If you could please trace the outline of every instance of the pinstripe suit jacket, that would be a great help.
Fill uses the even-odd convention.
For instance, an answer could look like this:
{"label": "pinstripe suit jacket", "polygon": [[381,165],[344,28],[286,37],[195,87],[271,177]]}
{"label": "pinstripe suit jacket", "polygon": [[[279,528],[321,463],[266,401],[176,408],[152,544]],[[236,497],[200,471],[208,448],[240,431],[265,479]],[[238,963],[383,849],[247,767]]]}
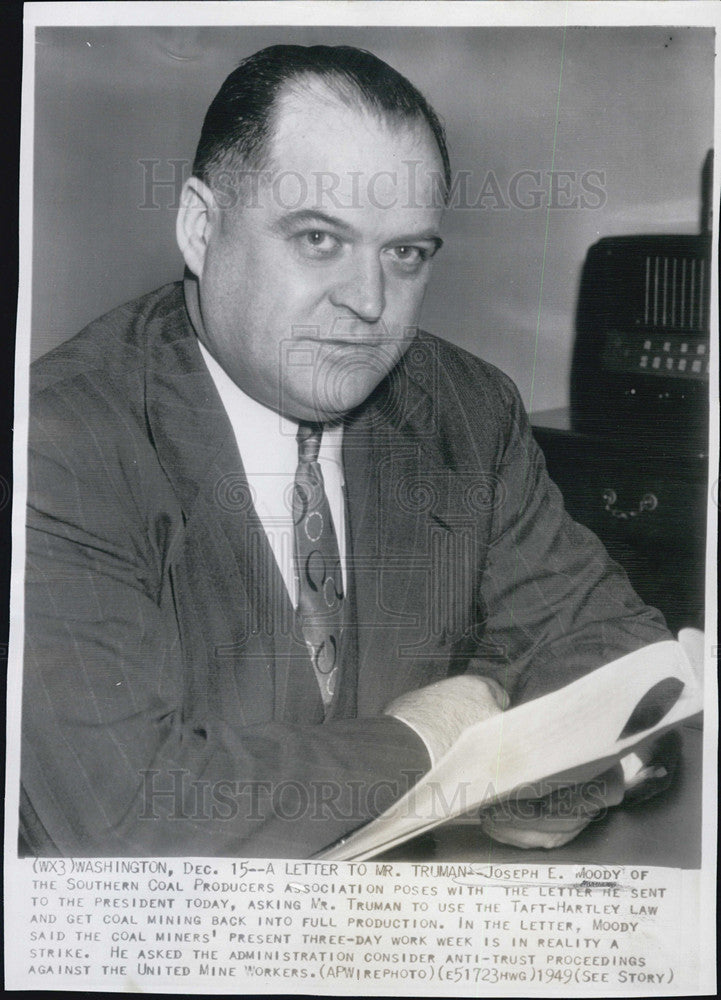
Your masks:
{"label": "pinstripe suit jacket", "polygon": [[533,439],[515,387],[500,371],[444,342],[422,334],[396,369],[346,422],[343,447],[349,523],[348,560],[356,622],[355,645],[345,659],[337,698],[327,721],[282,580],[244,487],[244,475],[230,425],[200,354],[178,284],[113,311],[34,364],[32,376],[23,722],[21,827],[34,852],[80,855],[217,855],[308,856],[386,806],[428,766],[427,752],[413,732],[381,711],[394,696],[467,669],[495,677],[518,703],[548,692],[613,657],[667,636],[660,614],[642,605],[594,536],[568,519]]}

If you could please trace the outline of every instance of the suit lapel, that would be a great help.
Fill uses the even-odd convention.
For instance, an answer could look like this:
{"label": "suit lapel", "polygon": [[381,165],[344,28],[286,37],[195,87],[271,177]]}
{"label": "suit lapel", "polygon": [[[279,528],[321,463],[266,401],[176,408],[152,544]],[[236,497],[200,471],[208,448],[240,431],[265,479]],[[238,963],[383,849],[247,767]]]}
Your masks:
{"label": "suit lapel", "polygon": [[230,422],[202,357],[179,290],[148,344],[146,387],[147,418],[158,457],[182,507],[184,526],[181,544],[172,557],[181,627],[191,670],[192,702],[201,705],[207,690],[221,716],[246,725],[274,718],[297,722],[322,720],[322,704],[305,646],[298,643],[292,609],[282,577],[261,524],[250,501],[250,493]]}
{"label": "suit lapel", "polygon": [[343,449],[348,488],[349,516],[353,531],[353,565],[358,605],[358,715],[377,714],[396,695],[442,678],[451,670],[463,669],[466,657],[456,655],[463,648],[472,602],[472,576],[477,563],[477,516],[467,509],[468,477],[454,471],[436,430],[435,398],[401,377],[396,383],[386,383],[348,428]]}

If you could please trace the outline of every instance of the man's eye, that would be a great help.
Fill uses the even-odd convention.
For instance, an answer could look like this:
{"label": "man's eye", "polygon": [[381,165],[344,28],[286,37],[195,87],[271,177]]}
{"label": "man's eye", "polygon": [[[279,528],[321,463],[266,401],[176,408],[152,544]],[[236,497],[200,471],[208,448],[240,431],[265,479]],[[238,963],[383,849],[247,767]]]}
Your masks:
{"label": "man's eye", "polygon": [[409,260],[423,259],[422,251],[418,247],[402,245],[394,248],[396,254],[400,259]]}
{"label": "man's eye", "polygon": [[340,246],[340,241],[332,234],[328,232],[320,230],[311,230],[299,234],[300,245],[303,250],[319,255],[327,255],[335,252]]}
{"label": "man's eye", "polygon": [[423,248],[412,245],[399,245],[394,247],[389,248],[389,252],[394,262],[406,270],[413,270],[417,268],[432,255],[431,253]]}

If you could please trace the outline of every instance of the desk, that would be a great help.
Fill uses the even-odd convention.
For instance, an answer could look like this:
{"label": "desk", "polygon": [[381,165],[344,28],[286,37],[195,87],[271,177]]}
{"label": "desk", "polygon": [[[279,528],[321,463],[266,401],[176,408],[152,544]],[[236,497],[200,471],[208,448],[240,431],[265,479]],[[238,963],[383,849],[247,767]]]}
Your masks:
{"label": "desk", "polygon": [[568,409],[556,409],[532,414],[533,433],[544,453],[550,476],[560,488],[569,514],[597,534],[613,558],[624,567],[635,590],[646,603],[661,609],[673,634],[686,625],[703,628],[704,611],[707,474],[707,449],[702,436],[670,432],[666,427],[638,428],[579,425]]}
{"label": "desk", "polygon": [[524,850],[493,842],[474,822],[448,823],[382,855],[387,861],[543,864],[615,864],[685,868],[699,868],[701,861],[701,818],[702,732],[700,723],[696,717],[681,727],[682,760],[673,784],[658,796],[635,806],[613,808],[603,819],[590,823],[570,844],[550,850]]}

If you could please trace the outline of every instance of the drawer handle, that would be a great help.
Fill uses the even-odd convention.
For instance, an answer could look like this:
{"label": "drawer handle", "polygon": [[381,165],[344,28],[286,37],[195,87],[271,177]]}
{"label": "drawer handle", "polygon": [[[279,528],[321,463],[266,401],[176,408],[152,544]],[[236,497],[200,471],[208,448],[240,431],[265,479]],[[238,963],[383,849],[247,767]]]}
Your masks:
{"label": "drawer handle", "polygon": [[603,499],[605,503],[605,510],[615,518],[622,520],[628,520],[653,511],[658,507],[658,498],[652,493],[645,493],[639,502],[637,509],[622,510],[615,506],[618,498],[616,493],[612,488],[608,488],[603,491]]}

